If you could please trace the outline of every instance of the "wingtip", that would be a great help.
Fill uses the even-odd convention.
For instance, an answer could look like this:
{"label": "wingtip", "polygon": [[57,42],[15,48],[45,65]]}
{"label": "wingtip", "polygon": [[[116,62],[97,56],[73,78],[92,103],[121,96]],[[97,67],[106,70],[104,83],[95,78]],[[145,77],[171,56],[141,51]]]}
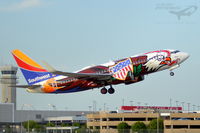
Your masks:
{"label": "wingtip", "polygon": [[43,60],[42,62],[45,67],[46,68],[48,72],[55,72],[57,70],[54,68],[45,61]]}

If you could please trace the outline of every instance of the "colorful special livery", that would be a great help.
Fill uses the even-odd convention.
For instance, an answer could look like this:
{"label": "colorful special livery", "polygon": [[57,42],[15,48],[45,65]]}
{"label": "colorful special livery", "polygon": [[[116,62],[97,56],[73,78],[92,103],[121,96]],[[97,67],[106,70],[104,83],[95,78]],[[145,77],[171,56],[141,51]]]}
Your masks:
{"label": "colorful special livery", "polygon": [[[45,69],[40,65],[27,56],[19,50],[13,50],[12,53],[26,80],[29,85],[18,85],[15,87],[27,88],[27,92],[50,93],[69,93],[74,92],[83,91],[95,88],[102,88],[101,91],[102,94],[107,94],[105,93],[113,94],[115,91],[112,86],[123,83],[127,85],[130,84],[142,81],[145,75],[167,69],[169,69],[171,77],[175,74],[171,71],[179,67],[182,62],[186,60],[189,56],[189,54],[175,50],[159,50],[133,56],[119,60],[109,62],[104,64],[93,66],[88,67],[77,72],[71,73],[73,72],[63,72],[55,69],[45,62],[43,62],[46,69]],[[109,86],[109,89],[106,89],[106,86]]]}

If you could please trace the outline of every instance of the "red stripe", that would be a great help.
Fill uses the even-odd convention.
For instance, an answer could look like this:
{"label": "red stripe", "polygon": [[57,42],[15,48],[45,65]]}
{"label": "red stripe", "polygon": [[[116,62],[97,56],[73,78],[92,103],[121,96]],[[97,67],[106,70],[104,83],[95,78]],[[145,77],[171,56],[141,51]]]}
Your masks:
{"label": "red stripe", "polygon": [[118,73],[118,78],[121,79],[121,75],[122,74]]}
{"label": "red stripe", "polygon": [[120,79],[123,79],[123,76],[121,72],[120,75]]}
{"label": "red stripe", "polygon": [[41,72],[48,72],[44,69],[37,68],[27,64],[14,55],[13,55],[19,67],[27,70]]}
{"label": "red stripe", "polygon": [[130,64],[128,67],[131,72],[132,70]]}
{"label": "red stripe", "polygon": [[125,67],[126,71],[128,71],[128,69],[129,68]]}
{"label": "red stripe", "polygon": [[113,75],[114,77],[119,79],[124,80],[126,78],[128,71],[132,71],[132,69],[130,65],[127,66],[123,68]]}
{"label": "red stripe", "polygon": [[122,73],[122,79],[124,79],[126,75],[125,76],[126,72],[124,70]]}
{"label": "red stripe", "polygon": [[124,69],[122,73],[123,74],[123,78],[125,78],[126,74],[126,71]]}

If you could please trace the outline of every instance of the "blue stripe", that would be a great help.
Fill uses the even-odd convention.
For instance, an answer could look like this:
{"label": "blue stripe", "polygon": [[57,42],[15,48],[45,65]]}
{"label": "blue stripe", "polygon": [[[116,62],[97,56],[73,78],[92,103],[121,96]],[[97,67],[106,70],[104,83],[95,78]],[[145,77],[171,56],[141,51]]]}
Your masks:
{"label": "blue stripe", "polygon": [[59,89],[54,92],[52,92],[52,94],[59,93],[70,93],[75,92],[84,91],[92,88],[87,88],[75,87],[77,88],[73,88],[68,90],[59,90]]}
{"label": "blue stripe", "polygon": [[55,76],[52,75],[52,73],[46,72],[39,72],[29,71],[21,68],[21,70],[26,80],[29,85],[32,85],[45,80],[55,77]]}
{"label": "blue stripe", "polygon": [[115,73],[118,71],[131,64],[130,60],[129,59],[122,62],[119,63],[111,68],[111,72],[112,70],[114,74]]}

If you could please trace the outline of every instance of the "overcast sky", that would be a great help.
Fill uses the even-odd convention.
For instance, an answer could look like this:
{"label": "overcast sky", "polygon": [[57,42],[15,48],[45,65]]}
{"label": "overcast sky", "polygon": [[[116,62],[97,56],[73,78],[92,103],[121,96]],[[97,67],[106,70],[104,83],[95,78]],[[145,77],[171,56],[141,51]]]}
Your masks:
{"label": "overcast sky", "polygon": [[[63,71],[75,71],[80,69],[89,65],[106,63],[111,60],[118,59],[153,50],[168,49],[178,49],[182,51],[190,53],[190,58],[177,69],[174,77],[170,77],[168,70],[152,74],[145,77],[145,80],[139,83],[128,85],[117,85],[113,87],[117,90],[114,95],[104,95],[100,94],[100,89],[96,89],[82,92],[65,94],[31,94],[20,88],[17,89],[17,108],[20,109],[23,104],[31,104],[37,109],[51,109],[47,104],[54,104],[58,110],[88,110],[88,106],[92,106],[94,100],[98,110],[103,109],[105,104],[108,109],[113,110],[122,105],[122,101],[124,100],[125,105],[130,105],[130,100],[135,105],[143,105],[146,103],[149,105],[154,105],[169,106],[171,97],[174,107],[176,101],[188,103],[192,105],[200,105],[199,101],[200,87],[200,80],[199,76],[200,72],[199,52],[200,48],[200,0],[104,0],[18,0],[12,1],[0,0],[0,65],[11,64],[17,66],[10,52],[14,49],[20,49],[38,62],[45,60],[53,66]],[[19,84],[27,84],[19,70],[18,70]],[[180,19],[171,12],[182,11]]]}

